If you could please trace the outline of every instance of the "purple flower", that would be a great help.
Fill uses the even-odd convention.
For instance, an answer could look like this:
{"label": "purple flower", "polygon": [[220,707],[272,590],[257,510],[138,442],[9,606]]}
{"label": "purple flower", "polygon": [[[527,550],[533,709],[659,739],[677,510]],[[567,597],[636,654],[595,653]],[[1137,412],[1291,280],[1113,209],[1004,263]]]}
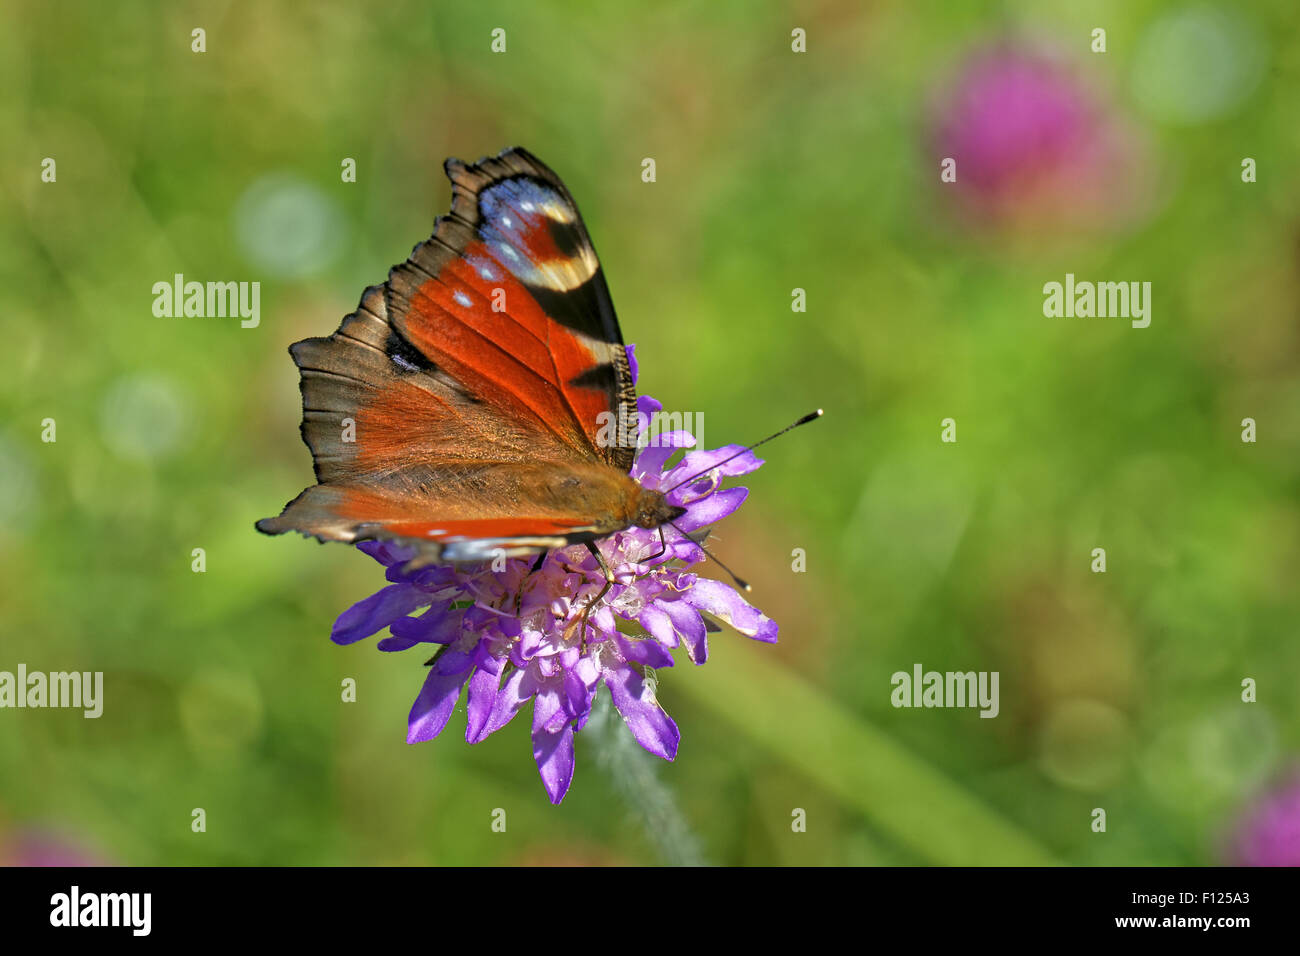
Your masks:
{"label": "purple flower", "polygon": [[1263,867],[1282,866],[1300,866],[1300,770],[1296,770],[1261,796],[1248,810],[1236,829],[1233,840],[1232,856],[1238,865]]}
{"label": "purple flower", "polygon": [[[380,651],[399,651],[434,644],[432,664],[409,716],[408,743],[433,739],[444,729],[464,690],[467,702],[466,742],[478,743],[504,726],[531,701],[533,755],[550,801],[559,804],[569,788],[575,768],[574,743],[603,687],[638,742],[652,754],[673,761],[679,742],[678,728],[657,700],[653,670],[671,666],[678,647],[697,665],[708,659],[706,612],[757,641],[776,642],[778,625],[746,602],[731,586],[693,574],[689,568],[706,557],[698,544],[667,526],[661,531],[633,527],[595,542],[616,580],[581,628],[582,614],[606,584],[603,572],[585,544],[553,550],[535,572],[533,558],[512,558],[491,566],[434,565],[407,572],[403,567],[416,552],[390,542],[366,542],[357,546],[386,567],[388,586],[344,612],[333,627],[333,641],[351,644],[388,628],[391,636],[378,641]],[[693,447],[693,436],[681,431],[661,434],[638,454],[631,473],[646,488],[665,490],[668,502],[687,509],[674,523],[687,535],[732,514],[747,497],[745,488],[721,488],[722,479],[755,471],[763,462],[737,444],[709,451],[687,451],[676,465],[666,467],[675,452]],[[637,402],[645,422],[662,406],[644,395]],[[676,483],[707,469],[698,479],[669,491]]]}

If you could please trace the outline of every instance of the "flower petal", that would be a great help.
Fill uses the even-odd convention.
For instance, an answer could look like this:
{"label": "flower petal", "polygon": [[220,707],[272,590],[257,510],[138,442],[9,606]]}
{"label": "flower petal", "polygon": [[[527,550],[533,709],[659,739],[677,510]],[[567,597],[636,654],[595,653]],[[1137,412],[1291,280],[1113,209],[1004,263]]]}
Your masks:
{"label": "flower petal", "polygon": [[669,648],[676,647],[679,643],[677,635],[674,630],[672,620],[661,606],[656,601],[646,605],[637,617],[637,621],[659,642]]}
{"label": "flower petal", "polygon": [[533,725],[534,734],[541,732],[554,733],[569,720],[563,709],[562,679],[538,680],[538,690],[534,698]]}
{"label": "flower petal", "polygon": [[441,674],[452,675],[468,674],[475,661],[476,655],[473,649],[467,651],[456,647],[448,647],[438,653],[434,666]]}
{"label": "flower petal", "polygon": [[672,666],[674,662],[670,652],[658,641],[645,639],[639,640],[629,639],[621,634],[615,634],[615,641],[623,656],[629,660],[645,665],[658,668]]}
{"label": "flower petal", "polygon": [[464,610],[453,608],[450,601],[432,605],[423,613],[417,617],[403,617],[391,623],[390,630],[394,637],[424,643],[450,644],[460,636],[464,630]]}
{"label": "flower petal", "polygon": [[658,703],[650,685],[636,669],[625,664],[606,669],[602,675],[615,706],[641,746],[651,753],[670,761],[675,758],[679,741],[679,732],[675,723]]}
{"label": "flower petal", "polygon": [[[708,471],[717,468],[720,476],[739,476],[753,471],[765,463],[751,451],[746,451],[744,445],[732,444],[717,449],[691,451],[664,478],[661,485],[670,487],[674,484],[685,480],[696,473]],[[730,458],[725,464],[719,464]]]}
{"label": "flower petal", "polygon": [[457,674],[444,674],[436,667],[432,667],[409,715],[407,743],[412,744],[433,739],[442,731],[448,721],[460,695],[460,691],[468,676],[468,670]]}
{"label": "flower petal", "polygon": [[595,683],[588,685],[576,669],[567,671],[564,676],[564,708],[567,715],[576,720],[585,721],[591,710],[595,694]]}
{"label": "flower petal", "polygon": [[385,566],[401,563],[411,560],[415,555],[415,551],[409,548],[405,548],[388,541],[364,541],[357,544],[357,548]]}
{"label": "flower petal", "polygon": [[346,645],[369,637],[419,608],[429,603],[429,595],[407,585],[394,583],[354,605],[337,618],[330,637],[337,644]]}
{"label": "flower petal", "polygon": [[395,652],[405,650],[417,645],[420,641],[408,637],[392,636],[380,640],[377,644],[377,649],[386,652]]}
{"label": "flower petal", "polygon": [[505,678],[504,682],[497,691],[488,720],[481,729],[477,737],[469,742],[478,743],[508,724],[522,707],[524,703],[536,693],[536,686],[527,676],[526,670],[515,669]]}
{"label": "flower petal", "polygon": [[684,641],[687,653],[692,662],[698,665],[705,663],[708,655],[707,631],[698,609],[681,599],[669,601],[665,600],[658,602],[658,606],[669,616],[675,630]]}
{"label": "flower petal", "polygon": [[501,679],[500,674],[492,672],[483,666],[478,666],[469,679],[467,699],[467,707],[468,715],[466,733],[466,741],[471,744],[483,739],[499,694]]}
{"label": "flower petal", "polygon": [[574,749],[573,744],[574,730],[571,724],[566,723],[558,732],[551,733],[534,729],[532,736],[534,757],[544,786],[551,802],[558,805],[566,794],[570,786],[574,770]]}
{"label": "flower petal", "polygon": [[653,419],[663,408],[662,403],[647,395],[642,395],[637,398],[636,404],[638,431],[638,438],[645,430]]}
{"label": "flower petal", "polygon": [[683,430],[674,430],[655,435],[652,442],[642,449],[635,460],[631,474],[640,480],[647,488],[659,488],[664,465],[677,451],[694,446],[696,438],[688,432]]}
{"label": "flower petal", "polygon": [[680,531],[689,532],[727,517],[739,508],[748,495],[748,489],[741,487],[734,487],[719,491],[688,506],[686,514],[677,519],[674,524]]}
{"label": "flower petal", "polygon": [[718,581],[700,577],[692,588],[685,592],[682,599],[692,606],[716,616],[745,636],[764,642],[776,642],[778,629],[776,623],[746,602],[732,587]]}
{"label": "flower petal", "polygon": [[603,602],[589,618],[591,624],[598,630],[606,634],[613,633],[616,629],[616,622],[612,611],[608,603]]}

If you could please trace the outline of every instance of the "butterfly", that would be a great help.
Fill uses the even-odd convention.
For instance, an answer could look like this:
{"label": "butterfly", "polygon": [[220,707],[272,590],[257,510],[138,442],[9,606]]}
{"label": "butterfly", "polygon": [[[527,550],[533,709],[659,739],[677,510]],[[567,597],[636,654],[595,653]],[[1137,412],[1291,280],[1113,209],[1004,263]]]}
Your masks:
{"label": "butterfly", "polygon": [[444,167],[452,186],[451,210],[382,285],[369,287],[332,336],[297,341],[289,351],[300,372],[303,440],[312,453],[316,480],[276,515],[256,522],[257,530],[274,535],[294,531],[325,541],[391,540],[414,548],[422,561],[480,561],[590,542],[633,526],[656,529],[685,513],[656,490],[644,488],[629,475],[636,451],[635,436],[609,423],[636,421],[636,399],[631,368],[602,268],[573,198],[559,177],[525,149],[513,148],[471,165],[449,158]]}

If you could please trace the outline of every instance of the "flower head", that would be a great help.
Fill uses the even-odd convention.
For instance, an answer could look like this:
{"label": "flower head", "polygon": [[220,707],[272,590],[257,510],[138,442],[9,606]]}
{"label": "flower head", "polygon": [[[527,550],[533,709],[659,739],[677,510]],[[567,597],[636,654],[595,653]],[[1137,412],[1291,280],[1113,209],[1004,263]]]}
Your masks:
{"label": "flower head", "polygon": [[[774,643],[778,627],[729,586],[688,570],[706,555],[689,535],[733,513],[748,495],[745,487],[721,488],[723,478],[755,471],[763,462],[741,446],[687,451],[676,465],[667,465],[676,452],[695,445],[689,432],[667,432],[639,452],[630,474],[646,488],[664,491],[669,503],[686,509],[670,529],[650,530],[633,527],[595,542],[614,580],[597,605],[593,603],[608,583],[598,561],[584,544],[552,550],[535,570],[533,558],[513,558],[480,566],[436,565],[407,570],[415,551],[391,542],[366,542],[357,546],[386,567],[390,585],[341,614],[331,634],[335,642],[348,645],[388,628],[391,635],[379,641],[378,649],[391,652],[435,644],[425,683],[409,715],[408,743],[430,740],[443,731],[463,691],[467,688],[467,743],[476,743],[503,727],[531,701],[533,754],[550,801],[560,803],[574,773],[574,738],[586,722],[602,685],[641,747],[669,761],[676,758],[679,729],[656,699],[654,669],[672,666],[679,646],[695,664],[703,664],[708,656],[706,612],[753,639]],[[662,407],[644,395],[637,403],[643,423]]]}
{"label": "flower head", "polygon": [[977,51],[943,86],[929,122],[929,144],[935,155],[956,160],[955,180],[950,184],[958,207],[972,226],[1057,231],[1063,227],[1104,228],[1125,222],[1138,211],[1147,182],[1143,152],[1135,134],[1102,95],[1086,86],[1049,48],[1008,40]]}

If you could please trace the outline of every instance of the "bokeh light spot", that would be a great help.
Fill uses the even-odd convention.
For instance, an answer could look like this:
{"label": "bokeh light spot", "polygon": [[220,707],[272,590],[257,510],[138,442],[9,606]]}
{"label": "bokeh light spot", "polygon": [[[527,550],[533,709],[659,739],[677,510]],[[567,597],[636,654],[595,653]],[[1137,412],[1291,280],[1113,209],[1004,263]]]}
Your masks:
{"label": "bokeh light spot", "polygon": [[1133,92],[1138,102],[1151,116],[1166,122],[1180,124],[1202,123],[1227,115],[1250,95],[1260,81],[1264,64],[1264,45],[1254,24],[1237,11],[1229,12],[1211,7],[1192,7],[1166,15],[1150,26],[1138,41],[1132,74]]}
{"label": "bokeh light spot", "polygon": [[109,388],[101,405],[101,430],[105,443],[121,458],[136,461],[153,461],[167,457],[183,443],[190,418],[187,402],[172,382],[157,376],[141,375],[120,379]]}
{"label": "bokeh light spot", "polygon": [[260,270],[283,278],[296,278],[319,272],[337,259],[343,248],[346,228],[343,215],[335,202],[316,187],[289,174],[274,173],[255,181],[240,198],[233,213],[236,234],[241,250],[248,261]]}

